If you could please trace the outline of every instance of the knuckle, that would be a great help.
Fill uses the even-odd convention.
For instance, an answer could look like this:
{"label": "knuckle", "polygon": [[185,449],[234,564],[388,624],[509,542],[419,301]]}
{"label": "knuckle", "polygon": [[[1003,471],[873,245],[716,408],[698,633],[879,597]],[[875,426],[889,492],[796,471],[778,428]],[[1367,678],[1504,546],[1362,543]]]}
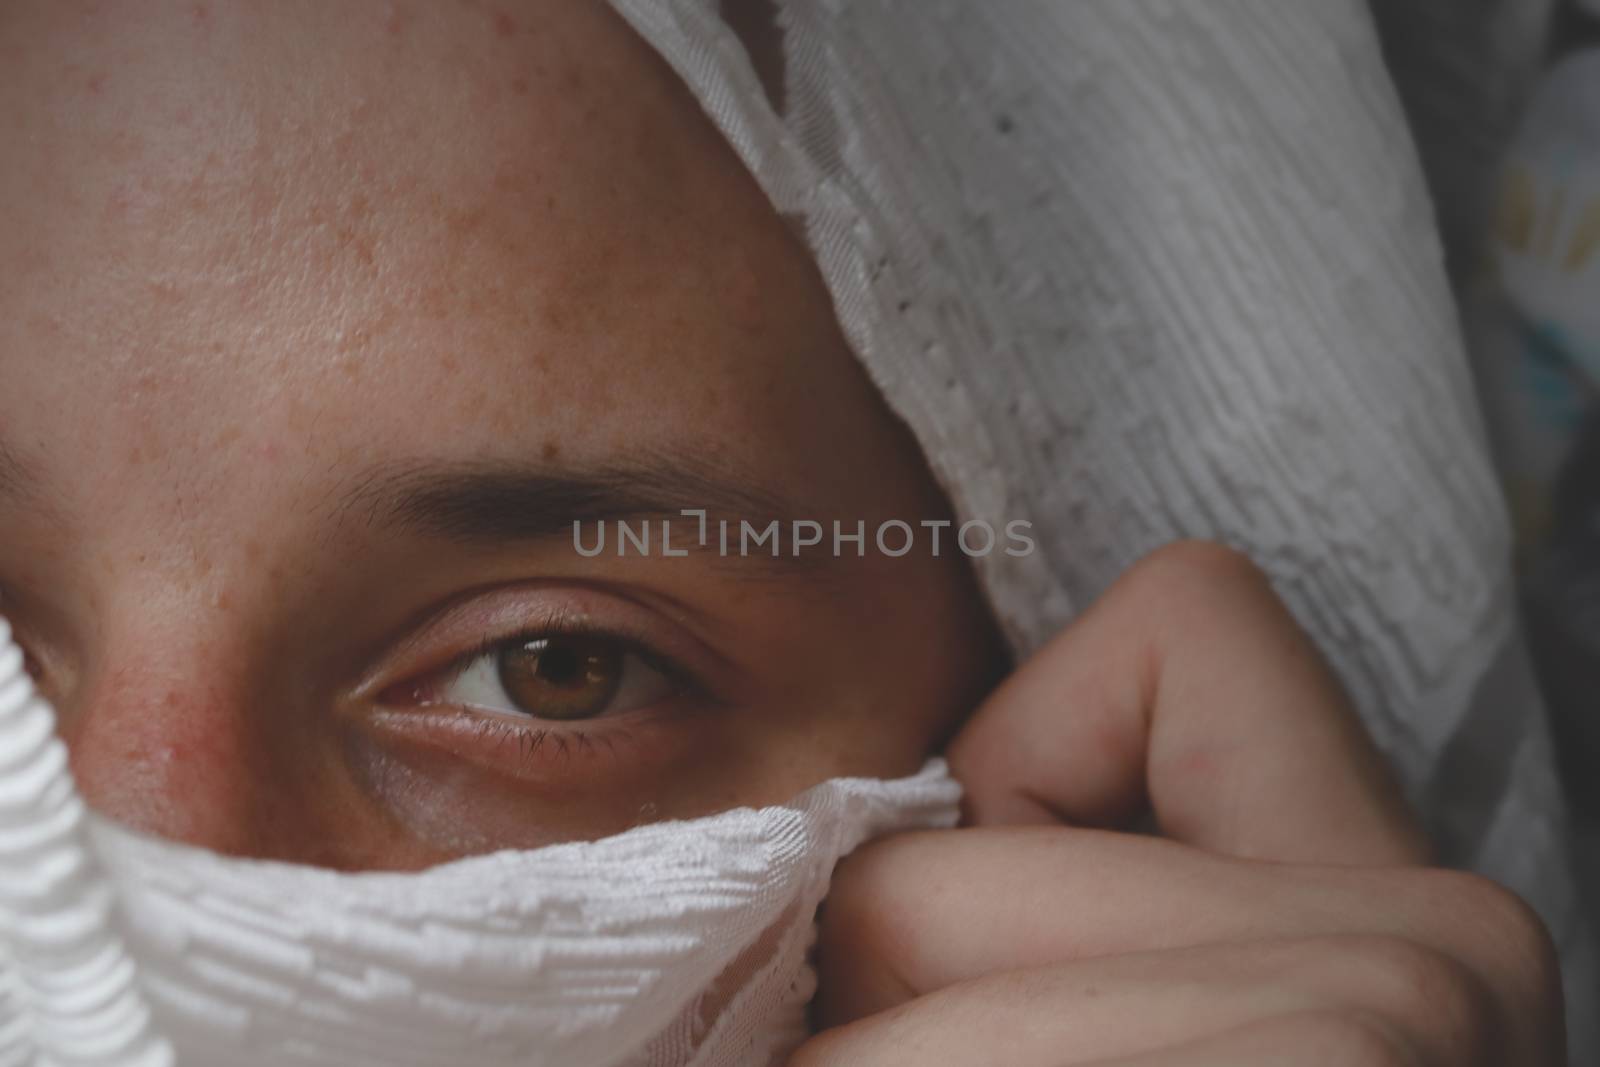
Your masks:
{"label": "knuckle", "polygon": [[1303,1053],[1315,1053],[1318,1062],[1336,1063],[1350,1067],[1415,1067],[1417,1061],[1414,1052],[1394,1030],[1373,1013],[1354,1009],[1317,1012],[1289,1020],[1296,1046]]}
{"label": "knuckle", "polygon": [[1354,968],[1352,979],[1364,1002],[1426,1035],[1430,1043],[1451,1051],[1451,1062],[1474,1055],[1492,1039],[1493,1000],[1485,986],[1473,971],[1448,954],[1403,937],[1388,935],[1366,935],[1348,939],[1346,964]]}
{"label": "knuckle", "polygon": [[1469,948],[1482,962],[1485,972],[1494,976],[1517,1002],[1535,1005],[1559,1004],[1561,983],[1559,954],[1549,931],[1535,910],[1514,892],[1488,878],[1467,872],[1439,870],[1430,873],[1431,913],[1460,939],[1470,938]]}
{"label": "knuckle", "polygon": [[1129,601],[1144,608],[1183,611],[1187,606],[1211,614],[1219,610],[1242,613],[1249,617],[1280,612],[1280,602],[1266,574],[1246,554],[1220,543],[1198,540],[1172,542],[1153,551],[1134,564],[1119,583]]}
{"label": "knuckle", "polygon": [[1221,583],[1231,585],[1266,584],[1265,574],[1245,553],[1219,542],[1191,539],[1172,542],[1153,550],[1132,567],[1129,573],[1150,582]]}

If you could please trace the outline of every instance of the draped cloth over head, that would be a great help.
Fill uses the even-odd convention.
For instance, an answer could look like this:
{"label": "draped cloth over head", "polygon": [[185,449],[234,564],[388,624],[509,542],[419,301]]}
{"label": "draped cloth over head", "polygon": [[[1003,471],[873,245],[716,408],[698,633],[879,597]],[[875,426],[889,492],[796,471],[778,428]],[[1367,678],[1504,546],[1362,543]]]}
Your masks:
{"label": "draped cloth over head", "polygon": [[1225,540],[1253,556],[1327,654],[1452,864],[1476,868],[1524,894],[1547,920],[1564,954],[1576,1054],[1591,1045],[1592,978],[1546,729],[1514,616],[1507,518],[1490,468],[1419,162],[1366,7],[1357,0],[1121,0],[1117,3],[937,0],[615,0],[611,3],[681,76],[778,208],[802,230],[854,349],[888,401],[914,432],[960,519],[1031,520],[1040,550],[1022,558],[996,553],[975,562],[991,606],[1018,653],[1040,644],[1142,554],[1180,536]]}
{"label": "draped cloth over head", "polygon": [[[1179,535],[1223,538],[1254,555],[1328,654],[1453,860],[1490,873],[1533,900],[1563,946],[1572,1003],[1590,997],[1548,746],[1509,607],[1506,522],[1488,470],[1416,162],[1365,11],[1353,0],[780,0],[727,18],[715,0],[611,0],[680,75],[774,202],[808,240],[848,338],[894,409],[909,423],[960,517],[1032,521],[1038,552],[980,559],[979,578],[1016,651],[1024,654],[1065,623],[1140,554]],[[833,780],[779,806],[639,828],[606,840],[476,857],[415,874],[352,874],[233,858],[133,834],[86,813],[66,770],[65,751],[0,619],[0,1065],[533,1064],[759,1067],[779,1061],[803,1033],[810,923],[835,859],[872,835],[954,822],[957,790],[940,761],[901,781]],[[1575,1063],[1595,1047],[1576,1034]]]}

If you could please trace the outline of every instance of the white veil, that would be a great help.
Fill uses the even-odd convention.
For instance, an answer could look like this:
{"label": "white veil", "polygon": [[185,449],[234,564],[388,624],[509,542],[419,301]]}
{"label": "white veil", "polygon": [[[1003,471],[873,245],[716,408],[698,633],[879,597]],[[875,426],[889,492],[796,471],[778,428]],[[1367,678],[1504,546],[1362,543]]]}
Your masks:
{"label": "white veil", "polygon": [[[1586,1006],[1594,991],[1587,935],[1569,868],[1563,810],[1543,715],[1514,616],[1507,517],[1493,477],[1418,157],[1366,6],[1357,0],[1119,0],[1115,3],[939,0],[615,0],[611,3],[682,77],[779,209],[804,232],[856,354],[917,437],[961,518],[1030,518],[1040,551],[975,561],[989,600],[1015,648],[1025,653],[1069,620],[1134,559],[1172,538],[1207,537],[1242,547],[1259,563],[1330,658],[1452,863],[1478,869],[1525,895],[1543,915],[1564,951],[1570,1004]],[[1573,1012],[1573,1050],[1594,1049],[1587,1012]]]}

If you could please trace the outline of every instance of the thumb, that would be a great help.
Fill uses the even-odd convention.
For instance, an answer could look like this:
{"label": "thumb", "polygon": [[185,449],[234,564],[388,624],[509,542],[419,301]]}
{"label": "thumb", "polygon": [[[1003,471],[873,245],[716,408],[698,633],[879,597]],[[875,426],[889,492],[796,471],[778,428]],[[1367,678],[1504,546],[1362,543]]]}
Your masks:
{"label": "thumb", "polygon": [[1188,541],[1162,549],[1130,570],[1076,622],[1034,655],[986,701],[948,749],[949,763],[967,789],[966,820],[972,824],[1060,822],[1099,827],[1122,825],[1149,808],[1165,834],[1207,850],[1242,857],[1306,863],[1396,864],[1425,862],[1428,848],[1389,773],[1331,672],[1262,575],[1245,557],[1220,546]]}

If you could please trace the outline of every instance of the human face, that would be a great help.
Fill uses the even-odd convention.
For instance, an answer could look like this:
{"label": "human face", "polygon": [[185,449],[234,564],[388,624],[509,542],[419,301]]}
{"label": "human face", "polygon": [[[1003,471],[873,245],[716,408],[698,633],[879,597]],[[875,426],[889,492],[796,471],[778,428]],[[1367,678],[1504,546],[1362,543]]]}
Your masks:
{"label": "human face", "polygon": [[603,4],[572,0],[495,8],[475,3],[67,4],[37,0],[0,7],[0,602],[60,716],[76,777],[96,808],[136,827],[224,851],[342,867],[413,868],[471,852],[602,836],[637,823],[782,800],[828,776],[910,773],[991,684],[1000,658],[993,630],[959,554],[751,556],[583,556],[573,548],[572,519],[663,517],[691,507],[761,523],[778,515],[865,525],[941,516],[945,506],[915,447],[848,352],[810,259],[672,74]]}

